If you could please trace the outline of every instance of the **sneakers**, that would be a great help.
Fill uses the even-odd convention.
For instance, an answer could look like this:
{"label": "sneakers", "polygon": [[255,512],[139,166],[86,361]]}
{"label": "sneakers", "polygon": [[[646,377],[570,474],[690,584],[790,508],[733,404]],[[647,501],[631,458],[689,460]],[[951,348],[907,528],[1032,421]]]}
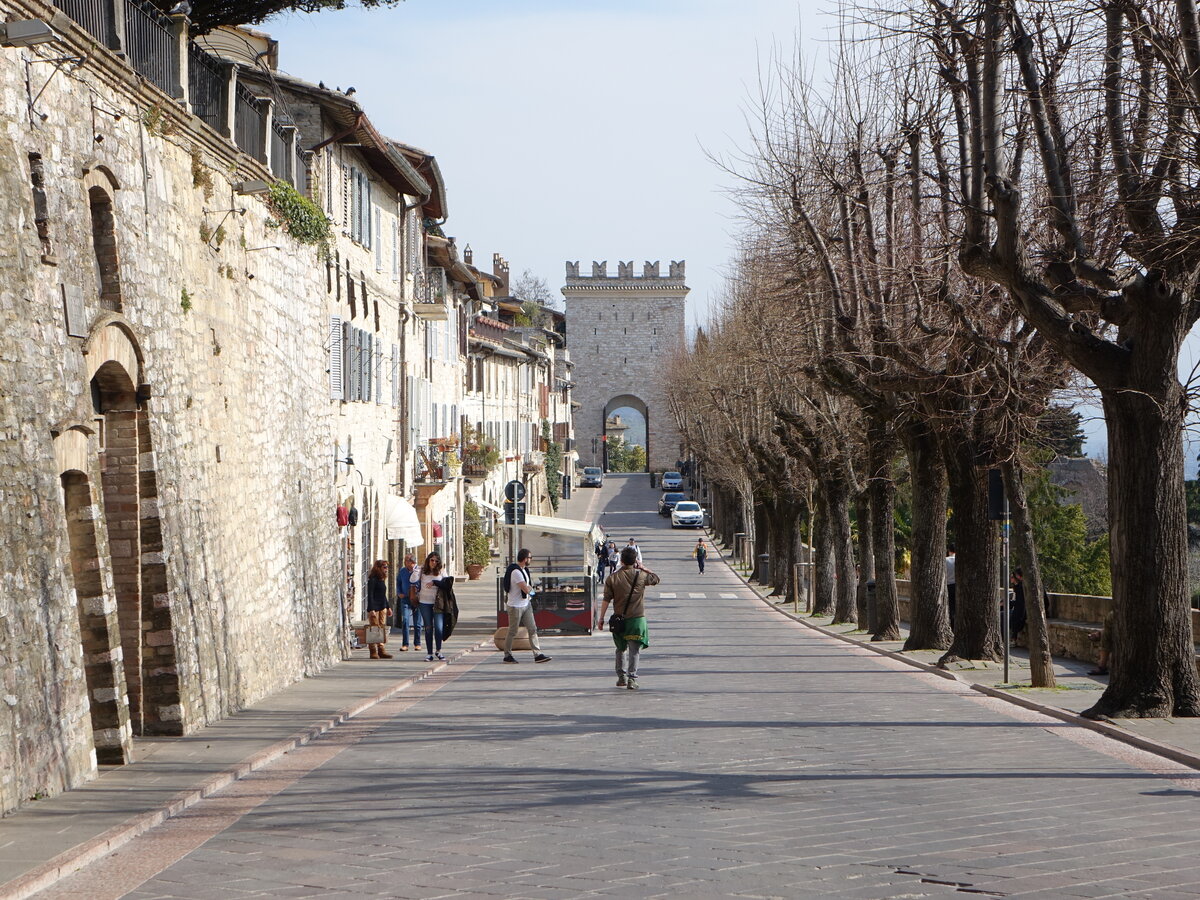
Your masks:
{"label": "sneakers", "polygon": [[505,654],[503,661],[505,663],[510,663],[515,664],[519,662],[515,657],[510,654]]}
{"label": "sneakers", "polygon": [[440,652],[436,652],[435,656],[437,660],[445,660],[445,659],[444,655]]}
{"label": "sneakers", "polygon": [[538,653],[534,658],[534,663],[542,663],[551,661],[551,657],[542,653]]}
{"label": "sneakers", "polygon": [[635,691],[640,689],[638,683],[636,679],[630,678],[627,682],[626,686],[627,690]]}
{"label": "sneakers", "polygon": [[434,658],[433,655],[427,655],[426,657],[426,661],[433,661]]}
{"label": "sneakers", "polygon": [[619,688],[626,687],[627,683],[626,679],[624,675],[619,675],[615,686]]}

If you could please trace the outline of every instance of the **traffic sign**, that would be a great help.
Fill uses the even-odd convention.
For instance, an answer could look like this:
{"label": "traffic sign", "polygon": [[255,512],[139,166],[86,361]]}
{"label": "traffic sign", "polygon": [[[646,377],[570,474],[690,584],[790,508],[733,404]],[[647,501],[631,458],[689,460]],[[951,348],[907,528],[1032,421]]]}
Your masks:
{"label": "traffic sign", "polygon": [[526,524],[526,504],[522,502],[507,501],[503,504],[504,512],[504,520],[506,525],[522,525]]}
{"label": "traffic sign", "polygon": [[508,482],[504,489],[504,493],[507,500],[514,502],[524,500],[526,493],[526,486],[520,481],[515,479]]}

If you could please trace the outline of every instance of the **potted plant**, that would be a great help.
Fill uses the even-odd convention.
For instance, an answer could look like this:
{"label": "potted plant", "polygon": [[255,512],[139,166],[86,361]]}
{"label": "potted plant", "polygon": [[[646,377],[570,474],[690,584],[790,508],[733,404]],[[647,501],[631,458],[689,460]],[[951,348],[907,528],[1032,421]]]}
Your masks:
{"label": "potted plant", "polygon": [[482,528],[479,507],[472,501],[468,500],[465,505],[465,519],[463,531],[464,549],[464,561],[469,580],[478,580],[484,568],[489,563],[491,551],[489,538]]}

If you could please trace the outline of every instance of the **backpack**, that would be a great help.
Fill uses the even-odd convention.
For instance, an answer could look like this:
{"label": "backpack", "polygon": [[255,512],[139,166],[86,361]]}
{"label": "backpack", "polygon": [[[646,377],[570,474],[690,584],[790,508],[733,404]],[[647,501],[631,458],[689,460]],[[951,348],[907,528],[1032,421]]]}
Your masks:
{"label": "backpack", "polygon": [[506,595],[511,591],[511,578],[512,572],[521,567],[515,563],[510,563],[506,569],[502,579],[502,586],[503,590]]}

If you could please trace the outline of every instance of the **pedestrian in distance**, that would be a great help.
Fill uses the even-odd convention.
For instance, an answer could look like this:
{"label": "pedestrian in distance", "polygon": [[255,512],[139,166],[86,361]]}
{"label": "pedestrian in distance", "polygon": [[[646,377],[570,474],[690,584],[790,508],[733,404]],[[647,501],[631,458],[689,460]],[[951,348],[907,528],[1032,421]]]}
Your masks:
{"label": "pedestrian in distance", "polygon": [[1009,641],[1015,641],[1017,637],[1026,626],[1027,620],[1027,613],[1024,589],[1023,571],[1019,566],[1010,574],[1010,586],[1012,590],[1012,600],[1009,611]]}
{"label": "pedestrian in distance", "polygon": [[705,563],[707,555],[707,550],[702,539],[698,539],[697,544],[693,551],[693,556],[696,560],[698,565],[699,574],[704,574],[705,568]]}
{"label": "pedestrian in distance", "polygon": [[503,662],[516,664],[518,660],[512,655],[512,647],[520,626],[526,628],[531,649],[534,654],[534,662],[541,663],[550,661],[551,657],[541,652],[535,617],[531,601],[535,594],[529,574],[528,567],[532,557],[530,549],[522,548],[518,551],[516,567],[510,567],[507,576],[507,599],[508,629],[505,641]]}
{"label": "pedestrian in distance", "polygon": [[[391,614],[391,608],[387,595],[387,581],[389,564],[384,560],[376,560],[368,576],[367,587],[367,602],[368,626],[376,626],[382,629],[383,635],[386,639],[387,629],[387,619]],[[394,656],[386,652],[384,642],[367,642],[371,659],[390,659]]]}
{"label": "pedestrian in distance", "polygon": [[426,661],[443,660],[442,649],[442,613],[435,611],[435,604],[438,598],[439,582],[443,579],[442,561],[439,553],[431,552],[426,557],[417,580],[413,582],[412,592],[418,601],[418,606],[425,635]]}
{"label": "pedestrian in distance", "polygon": [[612,632],[615,645],[616,686],[638,691],[638,667],[641,650],[649,646],[647,623],[644,604],[645,588],[661,583],[658,575],[641,565],[635,548],[627,547],[622,550],[620,559],[622,567],[606,580],[600,620],[605,622],[610,603],[615,614],[623,618],[619,629]]}
{"label": "pedestrian in distance", "polygon": [[401,627],[402,635],[401,651],[408,651],[410,628],[412,632],[414,649],[419,649],[421,642],[421,624],[418,606],[411,589],[417,576],[415,557],[410,554],[405,556],[402,566],[397,575],[397,608],[393,623]]}
{"label": "pedestrian in distance", "polygon": [[643,561],[642,552],[635,539],[631,537],[628,541],[627,549],[633,549],[636,555],[637,562],[640,566]]}
{"label": "pedestrian in distance", "polygon": [[608,551],[606,543],[602,541],[597,541],[595,547],[595,552],[597,563],[597,576],[600,582],[604,580],[606,569],[608,565]]}

